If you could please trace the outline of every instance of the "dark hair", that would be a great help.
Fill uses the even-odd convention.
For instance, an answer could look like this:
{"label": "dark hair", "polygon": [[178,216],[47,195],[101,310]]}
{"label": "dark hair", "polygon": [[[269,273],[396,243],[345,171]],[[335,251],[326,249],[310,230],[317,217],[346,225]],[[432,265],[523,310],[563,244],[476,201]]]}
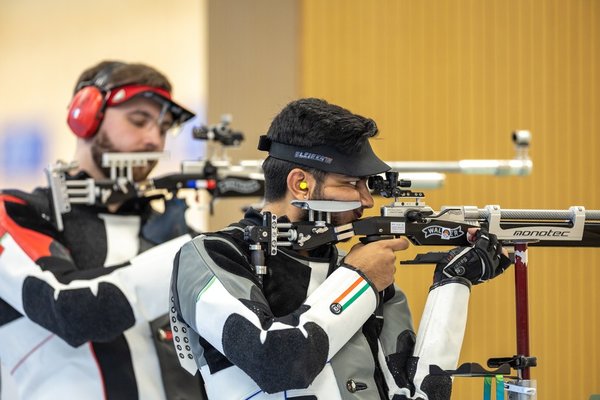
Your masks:
{"label": "dark hair", "polygon": [[[306,147],[321,145],[330,146],[345,154],[349,154],[359,151],[369,138],[374,137],[378,132],[376,124],[373,120],[353,113],[346,109],[329,103],[325,100],[313,98],[306,98],[291,102],[274,118],[266,135],[273,141],[293,146]],[[263,168],[265,179],[265,201],[274,201],[282,199],[285,195],[287,188],[287,177],[292,168],[301,168],[312,174],[319,184],[325,179],[326,172],[302,166],[286,161],[268,157],[263,163]]]}
{"label": "dark hair", "polygon": [[80,89],[85,86],[94,85],[96,80],[104,74],[106,74],[105,80],[102,84],[101,89],[112,88],[129,84],[139,84],[161,88],[171,93],[172,87],[166,76],[154,68],[144,64],[138,63],[127,63],[119,61],[103,61],[87,69],[81,74],[75,86],[74,95]]}

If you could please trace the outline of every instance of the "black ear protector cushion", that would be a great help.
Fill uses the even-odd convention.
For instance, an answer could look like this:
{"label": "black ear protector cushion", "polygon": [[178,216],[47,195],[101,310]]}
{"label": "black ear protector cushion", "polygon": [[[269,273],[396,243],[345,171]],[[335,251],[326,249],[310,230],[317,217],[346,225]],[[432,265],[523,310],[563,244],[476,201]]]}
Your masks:
{"label": "black ear protector cushion", "polygon": [[102,120],[106,99],[106,92],[111,89],[107,87],[106,82],[116,67],[124,65],[124,63],[116,62],[110,64],[105,68],[99,71],[92,81],[82,82],[78,85],[79,89],[74,96],[69,106],[68,110],[67,123],[71,130],[80,138],[90,138],[96,133]]}

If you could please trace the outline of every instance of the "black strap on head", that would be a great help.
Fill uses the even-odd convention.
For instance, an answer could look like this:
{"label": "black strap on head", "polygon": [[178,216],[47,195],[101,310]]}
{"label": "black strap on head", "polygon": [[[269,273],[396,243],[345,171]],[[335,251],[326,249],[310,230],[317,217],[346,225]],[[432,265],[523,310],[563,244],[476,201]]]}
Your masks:
{"label": "black strap on head", "polygon": [[98,71],[91,80],[87,81],[83,81],[78,84],[75,91],[78,91],[85,87],[92,86],[99,88],[102,92],[106,92],[112,88],[108,84],[108,83],[112,74],[116,68],[126,65],[125,63],[121,62],[111,62],[103,68]]}
{"label": "black strap on head", "polygon": [[376,156],[370,144],[367,140],[359,151],[350,154],[342,153],[330,146],[322,145],[307,147],[301,147],[289,145],[273,141],[263,134],[259,140],[258,150],[267,151],[271,157],[304,166],[332,173],[358,177],[362,177],[380,174],[391,169],[388,165]]}

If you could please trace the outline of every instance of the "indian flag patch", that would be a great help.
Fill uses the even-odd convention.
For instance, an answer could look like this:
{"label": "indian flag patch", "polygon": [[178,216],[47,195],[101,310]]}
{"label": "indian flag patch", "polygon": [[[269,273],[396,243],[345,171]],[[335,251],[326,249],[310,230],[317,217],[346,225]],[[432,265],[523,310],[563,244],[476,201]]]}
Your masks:
{"label": "indian flag patch", "polygon": [[359,297],[369,288],[369,283],[365,281],[361,276],[356,281],[351,284],[345,291],[338,296],[330,306],[330,311],[335,314],[339,314],[346,309]]}

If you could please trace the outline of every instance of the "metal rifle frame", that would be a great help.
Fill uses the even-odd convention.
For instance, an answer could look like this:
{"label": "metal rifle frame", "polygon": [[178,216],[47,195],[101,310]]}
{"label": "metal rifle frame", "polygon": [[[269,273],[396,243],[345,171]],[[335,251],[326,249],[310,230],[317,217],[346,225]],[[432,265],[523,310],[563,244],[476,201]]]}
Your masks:
{"label": "metal rifle frame", "polygon": [[64,230],[63,215],[71,211],[72,204],[101,205],[119,204],[133,198],[156,196],[160,197],[170,193],[174,195],[181,189],[206,190],[211,194],[211,208],[216,197],[250,197],[261,196],[264,192],[264,177],[248,167],[230,165],[225,154],[225,147],[238,146],[245,138],[241,132],[233,131],[230,126],[231,118],[225,115],[219,124],[193,128],[192,133],[193,138],[210,142],[222,147],[219,157],[215,156],[211,160],[185,161],[181,163],[181,171],[137,182],[133,178],[134,168],[145,166],[169,155],[165,152],[103,153],[102,167],[109,169],[109,177],[101,181],[90,178],[78,179],[66,179],[69,173],[78,169],[77,162],[66,163],[61,161],[47,167],[45,171],[49,187],[52,216],[47,216],[59,231]]}

